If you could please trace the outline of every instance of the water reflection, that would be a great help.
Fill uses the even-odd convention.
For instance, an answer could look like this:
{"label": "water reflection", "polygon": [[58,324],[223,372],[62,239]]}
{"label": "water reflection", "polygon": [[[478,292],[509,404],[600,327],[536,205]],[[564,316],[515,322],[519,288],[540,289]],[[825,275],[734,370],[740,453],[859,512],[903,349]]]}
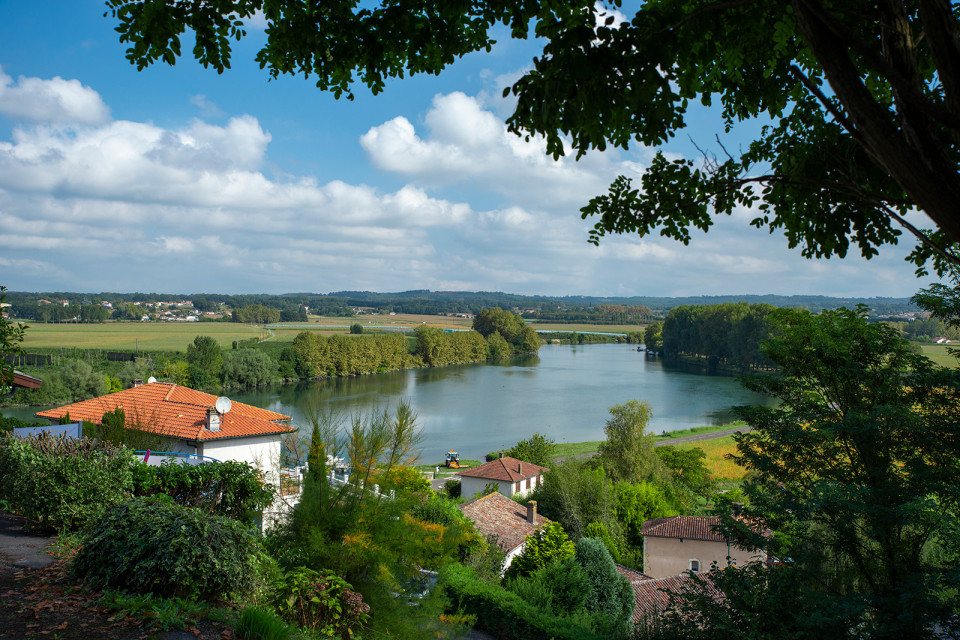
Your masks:
{"label": "water reflection", "polygon": [[[540,431],[560,443],[602,439],[609,406],[633,399],[648,400],[654,409],[649,429],[655,433],[708,424],[722,424],[733,420],[732,405],[770,403],[769,399],[744,389],[731,377],[691,372],[691,368],[665,364],[625,345],[596,345],[574,346],[548,345],[542,348],[539,357],[519,357],[507,362],[416,370],[279,385],[253,390],[227,392],[231,399],[291,415],[295,423],[305,424],[311,406],[328,405],[347,417],[393,406],[401,399],[408,399],[418,413],[424,433],[424,462],[440,462],[445,451],[456,448],[464,458],[480,459],[485,453],[512,446],[516,441]],[[28,418],[41,408],[19,408],[2,413]]]}
{"label": "water reflection", "polygon": [[418,413],[425,434],[424,461],[440,461],[444,452],[454,447],[465,458],[481,458],[485,453],[506,447],[539,431],[561,442],[601,440],[608,407],[636,398],[648,401],[654,408],[650,429],[656,433],[707,424],[723,424],[734,419],[730,409],[732,405],[765,402],[764,398],[742,388],[732,377],[696,374],[677,367],[664,367],[661,362],[622,345],[548,346],[541,349],[540,356],[516,358],[510,362],[457,366],[308,382],[230,395],[233,399],[293,415],[294,421],[304,423],[309,404],[330,404],[347,416],[395,406],[400,399],[408,399]]}

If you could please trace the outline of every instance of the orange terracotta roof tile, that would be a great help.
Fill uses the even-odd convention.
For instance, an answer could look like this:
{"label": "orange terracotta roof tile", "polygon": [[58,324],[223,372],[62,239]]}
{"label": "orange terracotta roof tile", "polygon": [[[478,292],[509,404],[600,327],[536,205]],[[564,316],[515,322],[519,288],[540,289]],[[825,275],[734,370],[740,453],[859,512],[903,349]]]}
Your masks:
{"label": "orange terracotta roof tile", "polygon": [[56,420],[68,413],[71,419],[99,423],[103,414],[119,407],[123,409],[128,427],[191,441],[200,441],[291,432],[292,428],[280,422],[289,420],[289,416],[233,401],[230,411],[221,415],[220,429],[214,432],[207,429],[207,412],[216,403],[217,396],[181,386],[167,383],[149,383],[137,387],[37,413],[38,417]]}
{"label": "orange terracotta roof tile", "polygon": [[718,600],[723,599],[723,593],[717,589],[713,582],[703,575],[693,576],[688,574],[655,579],[636,580],[631,582],[634,591],[635,607],[632,619],[634,623],[654,623],[655,619],[670,607],[670,594],[697,593],[704,593]]}
{"label": "orange terracotta roof tile", "polygon": [[509,457],[503,457],[473,468],[462,469],[456,475],[463,477],[472,477],[484,479],[514,482],[528,478],[536,477],[545,471],[549,471],[548,468],[525,462]]}
{"label": "orange terracotta roof tile", "polygon": [[498,544],[505,552],[509,552],[524,542],[526,536],[532,535],[536,530],[552,522],[538,513],[535,517],[535,524],[527,521],[527,508],[498,492],[484,496],[458,505],[464,515],[474,523],[478,533],[485,536],[494,535],[498,536]]}
{"label": "orange terracotta roof tile", "polygon": [[720,522],[719,517],[678,516],[654,519],[645,521],[639,535],[646,536],[711,541],[725,541],[726,539],[717,532],[715,528]]}

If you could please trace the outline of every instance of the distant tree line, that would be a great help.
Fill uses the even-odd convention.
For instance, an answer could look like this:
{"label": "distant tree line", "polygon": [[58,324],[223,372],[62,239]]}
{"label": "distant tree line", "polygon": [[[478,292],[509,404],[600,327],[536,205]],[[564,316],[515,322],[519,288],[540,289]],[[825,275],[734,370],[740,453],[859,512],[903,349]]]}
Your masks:
{"label": "distant tree line", "polygon": [[227,311],[258,305],[281,311],[281,322],[302,322],[301,307],[307,307],[311,314],[352,318],[355,308],[368,307],[379,313],[400,313],[434,315],[457,314],[476,314],[487,308],[498,307],[521,312],[526,318],[554,322],[587,322],[601,324],[633,324],[663,318],[667,311],[678,306],[732,303],[769,304],[778,307],[807,309],[813,312],[865,304],[874,316],[915,312],[920,309],[907,298],[839,298],[809,295],[788,296],[762,295],[669,298],[663,297],[529,296],[499,292],[460,292],[416,290],[403,292],[384,293],[357,291],[341,291],[328,294],[296,293],[278,295],[258,294],[233,295],[206,293],[185,294],[143,293],[8,292],[8,300],[16,317],[53,322],[68,321],[81,315],[74,312],[64,318],[45,320],[37,315],[39,306],[52,308],[57,305],[38,305],[40,300],[68,301],[70,305],[99,305],[106,301],[114,307],[113,318],[139,320],[147,310],[142,303],[189,301],[199,313]]}
{"label": "distant tree line", "polygon": [[[769,335],[779,309],[766,304],[726,303],[717,305],[701,306],[682,306],[672,309],[663,322],[659,339],[664,357],[670,359],[685,357],[702,360],[710,367],[721,365],[732,366],[744,370],[760,367],[768,367],[773,364],[761,353],[760,345]],[[648,343],[648,347],[656,351],[655,345]],[[656,331],[652,330],[651,337],[655,339]]]}
{"label": "distant tree line", "polygon": [[599,304],[591,307],[583,306],[576,306],[564,307],[553,310],[542,310],[523,314],[528,318],[557,323],[625,324],[641,324],[650,321],[658,316],[648,306],[641,305]]}

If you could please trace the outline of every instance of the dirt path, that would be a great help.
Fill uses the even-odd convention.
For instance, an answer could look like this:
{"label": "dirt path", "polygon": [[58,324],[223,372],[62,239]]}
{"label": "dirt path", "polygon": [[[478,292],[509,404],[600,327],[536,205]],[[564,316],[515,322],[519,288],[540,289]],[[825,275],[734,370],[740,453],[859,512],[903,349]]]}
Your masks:
{"label": "dirt path", "polygon": [[[691,435],[657,441],[654,445],[655,447],[670,446],[713,439],[751,430],[750,426],[742,426],[713,432]],[[572,456],[555,458],[556,461],[562,462],[568,458],[577,459],[586,459],[596,456],[596,452],[573,455]]]}
{"label": "dirt path", "polygon": [[659,441],[653,446],[669,446],[686,443],[719,438],[742,432],[750,431],[752,428],[748,426],[742,426],[723,430],[686,436]]}
{"label": "dirt path", "polygon": [[189,624],[184,631],[161,631],[147,628],[142,621],[100,607],[98,601],[102,595],[66,578],[66,560],[56,558],[48,552],[53,538],[31,535],[23,531],[23,519],[0,511],[0,640],[38,640],[42,639],[77,640],[96,639],[109,640],[228,640],[232,638],[231,630],[223,625],[205,621]]}

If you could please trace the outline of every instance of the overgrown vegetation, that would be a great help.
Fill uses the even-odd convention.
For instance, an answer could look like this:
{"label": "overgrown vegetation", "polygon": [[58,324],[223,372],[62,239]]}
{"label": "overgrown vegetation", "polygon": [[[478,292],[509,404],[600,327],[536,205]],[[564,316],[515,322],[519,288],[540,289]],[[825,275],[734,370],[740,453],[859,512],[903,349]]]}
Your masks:
{"label": "overgrown vegetation", "polygon": [[73,574],[96,588],[113,588],[135,593],[197,598],[203,600],[250,600],[256,603],[266,591],[275,563],[265,554],[257,535],[236,520],[176,504],[172,500],[154,497],[133,499],[107,508],[87,532],[72,565]]}

